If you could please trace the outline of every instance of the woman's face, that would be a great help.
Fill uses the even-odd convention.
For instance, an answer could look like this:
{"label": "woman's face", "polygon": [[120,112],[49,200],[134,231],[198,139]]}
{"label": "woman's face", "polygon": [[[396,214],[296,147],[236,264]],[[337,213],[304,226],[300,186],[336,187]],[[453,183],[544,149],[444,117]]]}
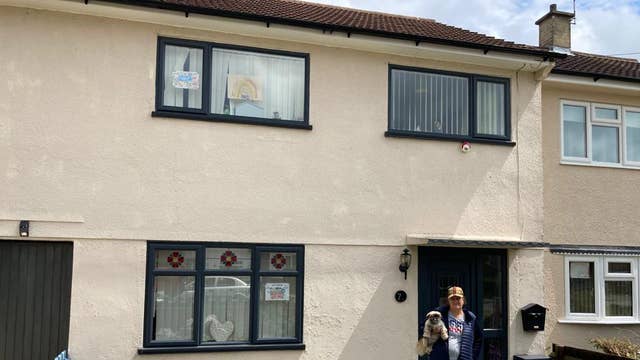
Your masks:
{"label": "woman's face", "polygon": [[464,297],[454,296],[448,299],[449,305],[452,310],[461,310],[464,305]]}

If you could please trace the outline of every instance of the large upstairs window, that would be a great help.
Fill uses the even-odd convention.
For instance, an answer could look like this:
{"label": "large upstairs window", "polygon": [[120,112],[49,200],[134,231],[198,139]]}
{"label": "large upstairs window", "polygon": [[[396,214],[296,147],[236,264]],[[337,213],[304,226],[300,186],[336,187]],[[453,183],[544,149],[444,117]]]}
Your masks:
{"label": "large upstairs window", "polygon": [[503,143],[510,141],[510,112],[509,79],[404,67],[392,65],[390,69],[389,98],[389,121],[387,135],[459,140],[467,140]]}
{"label": "large upstairs window", "polygon": [[158,44],[156,107],[154,115],[171,117],[304,128],[310,128],[308,117],[308,55],[283,51],[268,50],[177,39],[160,38]]}

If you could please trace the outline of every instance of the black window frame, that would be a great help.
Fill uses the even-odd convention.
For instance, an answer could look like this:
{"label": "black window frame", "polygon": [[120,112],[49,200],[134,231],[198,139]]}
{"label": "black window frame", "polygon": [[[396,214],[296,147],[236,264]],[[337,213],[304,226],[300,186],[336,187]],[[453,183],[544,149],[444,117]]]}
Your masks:
{"label": "black window frame", "polygon": [[[514,146],[515,142],[511,141],[511,93],[510,78],[496,77],[477,74],[447,71],[426,68],[389,64],[388,71],[387,116],[388,122],[385,136],[390,137],[398,137],[424,139],[455,141],[466,141],[480,143],[486,143],[502,145]],[[461,77],[468,79],[468,93],[469,135],[465,136],[461,135],[432,133],[424,132],[392,129],[391,125],[392,115],[392,109],[391,105],[392,97],[392,74],[394,70],[407,71],[421,73]],[[505,86],[505,136],[485,134],[479,134],[476,129],[477,119],[477,82],[486,82],[502,84]]]}
{"label": "black window frame", "polygon": [[[164,117],[197,120],[271,126],[311,130],[312,126],[309,122],[310,57],[308,53],[294,52],[212,42],[207,42],[194,40],[164,37],[158,37],[157,46],[155,109],[152,113],[152,117]],[[269,54],[304,59],[305,65],[303,121],[287,120],[220,114],[214,114],[210,112],[211,104],[211,82],[212,74],[211,53],[214,48]],[[197,48],[203,49],[203,64],[201,77],[202,95],[202,109],[176,107],[163,105],[165,49],[167,45]]]}
{"label": "black window frame", "polygon": [[[198,352],[261,350],[305,350],[303,340],[304,268],[304,245],[281,244],[261,244],[218,242],[166,242],[148,241],[147,246],[147,255],[145,285],[145,298],[143,340],[143,348],[138,349],[138,354],[161,353]],[[245,341],[207,342],[203,341],[202,326],[204,307],[204,284],[205,276],[234,276],[251,276],[249,340]],[[195,276],[194,301],[193,332],[194,340],[186,341],[152,341],[154,298],[154,278],[159,275],[172,276]],[[296,278],[296,310],[295,337],[287,338],[272,338],[262,339],[258,338],[260,286],[260,276],[283,276]],[[251,270],[206,270],[206,248],[245,248],[251,250]],[[155,250],[195,250],[195,270],[161,270],[155,269]],[[296,270],[270,271],[260,269],[260,255],[265,252],[296,253]]]}

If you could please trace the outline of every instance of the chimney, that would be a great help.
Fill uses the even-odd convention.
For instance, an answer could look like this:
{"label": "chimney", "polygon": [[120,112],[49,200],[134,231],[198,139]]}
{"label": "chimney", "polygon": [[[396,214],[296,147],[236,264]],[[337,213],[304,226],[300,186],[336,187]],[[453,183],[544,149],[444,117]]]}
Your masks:
{"label": "chimney", "polygon": [[573,13],[558,11],[556,4],[551,4],[549,12],[536,21],[535,24],[539,26],[539,46],[549,49],[556,52],[570,53],[571,45],[571,20],[574,18],[575,14]]}

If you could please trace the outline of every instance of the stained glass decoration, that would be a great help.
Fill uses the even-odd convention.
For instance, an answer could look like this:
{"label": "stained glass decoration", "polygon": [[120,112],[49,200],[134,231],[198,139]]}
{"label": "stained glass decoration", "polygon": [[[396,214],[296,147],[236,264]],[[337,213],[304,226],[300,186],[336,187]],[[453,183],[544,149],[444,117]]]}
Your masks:
{"label": "stained glass decoration", "polygon": [[233,251],[229,250],[227,250],[221,255],[220,260],[221,264],[222,264],[226,267],[230,267],[238,261],[237,257]]}
{"label": "stained glass decoration", "polygon": [[180,252],[176,251],[174,251],[167,257],[167,261],[169,265],[173,268],[179,268],[184,262],[184,257]]}
{"label": "stained glass decoration", "polygon": [[279,270],[283,268],[286,265],[287,261],[285,257],[280,253],[276,253],[271,259],[271,264],[274,268]]}

